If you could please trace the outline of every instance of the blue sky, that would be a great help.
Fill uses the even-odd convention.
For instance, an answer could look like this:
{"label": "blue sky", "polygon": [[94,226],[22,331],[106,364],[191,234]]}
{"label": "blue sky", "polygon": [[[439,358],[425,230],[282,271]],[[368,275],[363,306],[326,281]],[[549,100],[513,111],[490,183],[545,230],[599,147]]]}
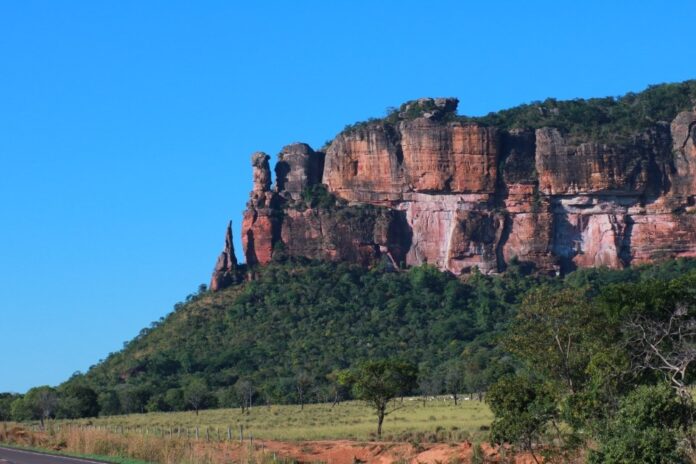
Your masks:
{"label": "blue sky", "polygon": [[384,109],[421,96],[458,96],[460,113],[476,115],[549,96],[564,98],[616,95],[645,88],[648,84],[696,78],[692,36],[693,2],[488,2],[358,1],[334,2],[20,1],[0,2],[0,335],[4,352],[0,360],[0,391],[21,391],[38,384],[55,384],[99,361],[206,281],[222,246],[225,223],[232,218],[237,236],[251,181],[249,155],[259,149],[275,155],[287,142],[304,141],[317,148],[351,122],[385,114]]}

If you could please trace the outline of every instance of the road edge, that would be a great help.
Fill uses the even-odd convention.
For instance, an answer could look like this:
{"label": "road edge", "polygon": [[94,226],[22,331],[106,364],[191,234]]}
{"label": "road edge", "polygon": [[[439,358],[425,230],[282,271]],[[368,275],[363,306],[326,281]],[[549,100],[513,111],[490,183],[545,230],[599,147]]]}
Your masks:
{"label": "road edge", "polygon": [[[11,445],[0,442],[0,449],[5,449],[11,451],[20,452],[37,455],[59,457],[79,461],[86,464],[119,464],[119,462],[112,460],[110,461],[102,459],[83,457],[83,456],[52,452],[49,450],[44,450],[40,448],[29,448],[13,445]],[[122,459],[128,459],[127,457]]]}

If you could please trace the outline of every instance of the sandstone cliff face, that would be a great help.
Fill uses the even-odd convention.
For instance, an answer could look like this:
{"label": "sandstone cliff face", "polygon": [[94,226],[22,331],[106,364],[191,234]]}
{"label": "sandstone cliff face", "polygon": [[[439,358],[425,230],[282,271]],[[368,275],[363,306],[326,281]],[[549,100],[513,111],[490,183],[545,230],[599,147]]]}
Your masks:
{"label": "sandstone cliff face", "polygon": [[[369,265],[382,261],[398,267],[428,263],[460,275],[475,268],[487,273],[501,272],[512,259],[533,263],[539,270],[552,272],[599,266],[615,268],[667,258],[696,256],[696,110],[680,113],[670,124],[658,124],[622,143],[606,144],[569,140],[556,128],[508,131],[455,120],[456,99],[421,99],[403,107],[398,119],[361,124],[338,135],[323,154],[302,143],[284,147],[278,157],[275,188],[271,189],[268,156],[257,152],[252,158],[254,186],[241,228],[246,261],[251,265],[269,263],[276,252],[315,259],[343,260]],[[339,200],[329,205],[312,205],[310,196],[322,185]]]}
{"label": "sandstone cliff face", "polygon": [[242,241],[246,263],[252,266],[258,264],[266,264],[270,262],[273,246],[278,236],[278,211],[274,204],[274,194],[270,191],[271,177],[269,161],[270,157],[266,153],[258,152],[252,155],[253,187],[242,222]]}

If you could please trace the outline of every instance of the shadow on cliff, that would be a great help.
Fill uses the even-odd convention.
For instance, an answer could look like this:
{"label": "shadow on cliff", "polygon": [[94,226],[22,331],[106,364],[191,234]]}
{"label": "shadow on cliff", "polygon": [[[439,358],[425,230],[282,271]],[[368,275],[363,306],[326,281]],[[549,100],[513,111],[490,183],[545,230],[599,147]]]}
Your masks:
{"label": "shadow on cliff", "polygon": [[387,233],[387,245],[388,251],[396,266],[403,269],[406,265],[406,256],[412,245],[413,241],[413,231],[407,220],[405,211],[392,210],[391,213],[392,216]]}

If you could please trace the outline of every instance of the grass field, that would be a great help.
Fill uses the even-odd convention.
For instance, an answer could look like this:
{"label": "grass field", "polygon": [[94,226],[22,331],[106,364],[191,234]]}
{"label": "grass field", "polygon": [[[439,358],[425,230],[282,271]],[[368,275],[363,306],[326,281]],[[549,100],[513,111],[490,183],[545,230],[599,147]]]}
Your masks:
{"label": "grass field", "polygon": [[[250,432],[255,438],[271,440],[306,440],[343,439],[366,440],[374,437],[376,418],[373,411],[362,402],[353,401],[339,404],[332,408],[330,404],[310,404],[301,409],[297,405],[260,406],[252,408],[250,412],[243,414],[240,409],[220,409],[200,411],[199,416],[192,412],[153,413],[128,415],[58,422],[76,425],[89,425],[146,430],[153,434],[186,428],[191,435],[197,426],[202,437],[207,428],[212,440],[219,434],[224,440],[229,426],[236,438],[241,424],[246,437]],[[417,398],[407,398],[401,403],[397,403],[398,410],[386,416],[383,433],[383,439],[403,440],[418,435],[422,438],[426,434],[436,434],[440,440],[459,440],[481,434],[481,427],[489,425],[493,417],[485,403],[471,400],[461,401],[456,407],[451,399],[439,398],[424,402]]]}

